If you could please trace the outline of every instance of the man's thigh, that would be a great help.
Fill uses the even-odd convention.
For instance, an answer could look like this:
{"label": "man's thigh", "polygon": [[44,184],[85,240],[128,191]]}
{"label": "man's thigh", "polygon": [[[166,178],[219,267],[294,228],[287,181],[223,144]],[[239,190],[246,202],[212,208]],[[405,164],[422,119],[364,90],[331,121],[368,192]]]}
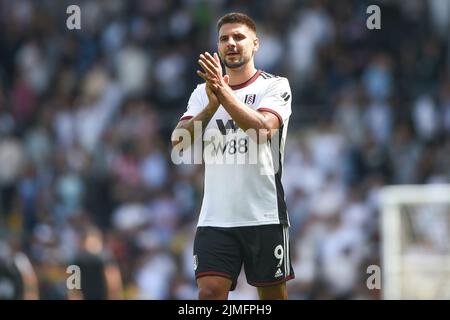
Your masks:
{"label": "man's thigh", "polygon": [[230,279],[232,282],[231,290],[234,290],[242,266],[243,256],[239,241],[236,238],[231,228],[205,227],[198,227],[194,242],[194,267],[196,279],[208,276],[218,276]]}
{"label": "man's thigh", "polygon": [[281,225],[267,225],[246,227],[240,231],[239,239],[241,241],[244,253],[244,266],[248,284],[258,287],[275,287],[295,277],[291,263],[288,226]]}

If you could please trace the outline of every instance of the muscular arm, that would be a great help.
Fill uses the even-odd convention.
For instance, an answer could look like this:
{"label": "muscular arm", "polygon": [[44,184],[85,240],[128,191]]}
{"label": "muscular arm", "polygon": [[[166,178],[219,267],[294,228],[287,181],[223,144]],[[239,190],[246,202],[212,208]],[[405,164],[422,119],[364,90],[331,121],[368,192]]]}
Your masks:
{"label": "muscular arm", "polygon": [[232,118],[242,130],[247,131],[249,128],[255,130],[258,135],[261,134],[269,139],[271,136],[271,130],[275,130],[279,128],[281,123],[277,116],[267,111],[257,111],[248,107],[235,96],[233,91],[222,75],[222,71],[219,59],[216,53],[213,58],[209,53],[200,55],[199,63],[205,72],[197,72],[210,86],[218,98],[220,102]]}
{"label": "muscular arm", "polygon": [[197,137],[195,136],[194,125],[195,121],[201,122],[202,128],[201,132],[203,132],[209,122],[214,115],[217,109],[211,102],[200,113],[191,119],[181,120],[176,127],[172,135],[171,141],[174,148],[178,144],[184,140],[180,136],[176,134],[176,131],[180,129],[184,129],[189,132],[190,142],[189,146],[194,142]]}
{"label": "muscular arm", "polygon": [[257,111],[250,108],[236,98],[232,90],[227,84],[222,86],[218,86],[216,93],[218,96],[220,101],[229,114],[242,130],[246,131],[249,129],[254,129],[258,134],[260,133],[269,138],[271,137],[271,131],[280,128],[280,120],[273,114],[266,111]]}

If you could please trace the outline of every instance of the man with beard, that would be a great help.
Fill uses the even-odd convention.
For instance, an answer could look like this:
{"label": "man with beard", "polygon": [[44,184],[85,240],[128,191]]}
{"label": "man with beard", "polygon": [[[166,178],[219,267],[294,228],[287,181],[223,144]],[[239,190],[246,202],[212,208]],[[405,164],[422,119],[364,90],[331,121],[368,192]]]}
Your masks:
{"label": "man with beard", "polygon": [[[255,23],[249,16],[241,13],[229,13],[218,20],[218,54],[201,53],[198,62],[202,69],[196,73],[206,82],[197,86],[191,95],[187,108],[172,135],[172,146],[185,152],[199,135],[194,128],[202,128],[204,147],[205,174],[204,195],[194,243],[194,266],[199,292],[199,299],[227,299],[229,292],[235,289],[242,266],[244,266],[247,282],[256,288],[261,299],[287,299],[286,281],[295,277],[290,261],[288,226],[289,221],[281,179],[284,148],[288,123],[291,112],[291,92],[288,80],[256,69],[254,63],[254,55],[259,47]],[[221,61],[225,65],[226,75],[222,74]]]}

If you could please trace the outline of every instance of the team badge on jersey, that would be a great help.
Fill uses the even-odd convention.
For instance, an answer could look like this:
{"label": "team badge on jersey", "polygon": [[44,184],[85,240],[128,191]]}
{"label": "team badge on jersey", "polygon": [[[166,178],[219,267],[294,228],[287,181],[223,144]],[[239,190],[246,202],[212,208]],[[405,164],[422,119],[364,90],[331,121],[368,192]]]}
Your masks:
{"label": "team badge on jersey", "polygon": [[248,105],[250,105],[254,104],[254,103],[256,99],[256,94],[247,94],[245,97],[244,103]]}

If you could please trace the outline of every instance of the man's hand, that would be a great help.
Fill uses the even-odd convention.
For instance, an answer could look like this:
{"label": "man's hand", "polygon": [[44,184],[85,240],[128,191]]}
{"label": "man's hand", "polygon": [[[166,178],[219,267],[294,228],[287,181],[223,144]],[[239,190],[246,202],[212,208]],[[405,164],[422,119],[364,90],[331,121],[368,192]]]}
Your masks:
{"label": "man's hand", "polygon": [[273,130],[277,130],[281,126],[282,122],[277,116],[270,112],[253,110],[238,99],[229,85],[229,79],[228,75],[222,76],[222,68],[217,52],[213,56],[207,52],[200,54],[199,63],[203,70],[196,73],[206,81],[207,88],[209,87],[218,99],[220,103],[225,109],[231,117],[244,132],[249,129],[253,129],[257,131],[258,135],[255,139],[259,143],[267,140],[259,140],[259,134],[261,133],[268,138],[272,137]]}
{"label": "man's hand", "polygon": [[209,101],[207,108],[214,112],[217,111],[218,108],[220,104],[219,100],[217,96],[214,92],[209,83],[206,83],[206,91]]}
{"label": "man's hand", "polygon": [[198,61],[204,72],[197,70],[197,74],[206,81],[208,87],[208,84],[215,93],[218,89],[220,87],[228,86],[229,80],[229,75],[222,76],[222,69],[218,55],[214,52],[214,57],[206,51],[205,54],[200,54],[200,58]]}

